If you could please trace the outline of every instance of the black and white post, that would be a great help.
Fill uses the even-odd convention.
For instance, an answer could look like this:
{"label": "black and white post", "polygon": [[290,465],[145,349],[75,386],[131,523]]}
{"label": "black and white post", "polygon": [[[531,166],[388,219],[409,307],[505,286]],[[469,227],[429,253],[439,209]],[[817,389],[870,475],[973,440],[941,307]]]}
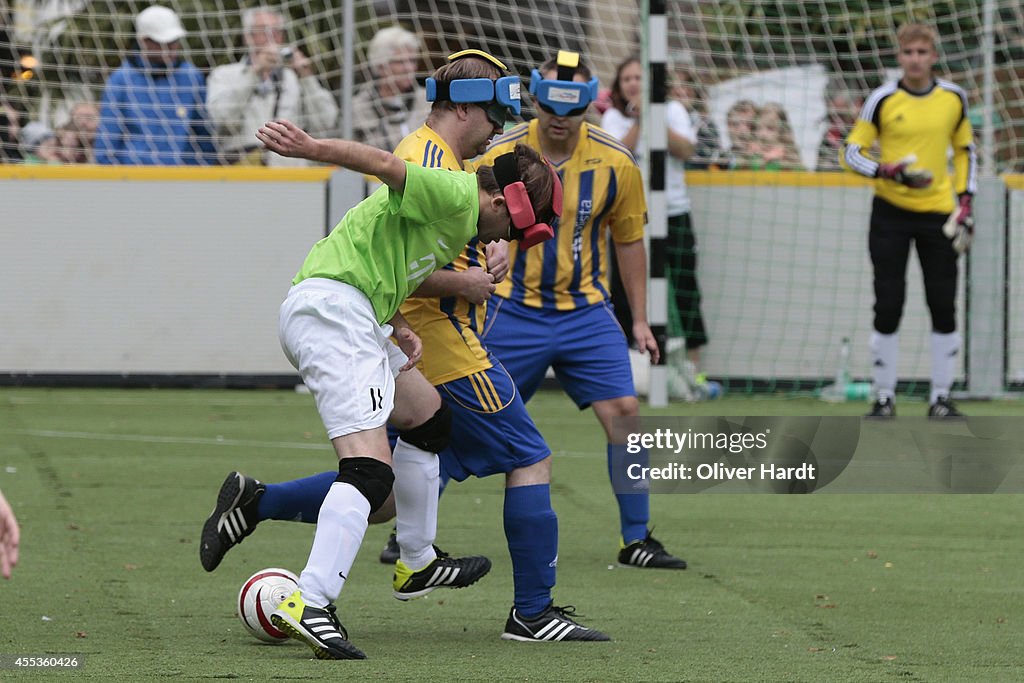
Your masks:
{"label": "black and white post", "polygon": [[649,237],[648,306],[650,326],[661,352],[661,358],[658,364],[651,367],[648,398],[650,406],[659,407],[668,405],[668,372],[666,348],[668,316],[668,293],[666,270],[668,226],[665,188],[668,138],[665,113],[666,105],[667,18],[665,0],[645,0],[645,41],[647,50],[643,50],[644,69],[647,74],[645,81],[646,102],[643,111],[643,130],[646,131],[648,168],[647,179],[648,233]]}

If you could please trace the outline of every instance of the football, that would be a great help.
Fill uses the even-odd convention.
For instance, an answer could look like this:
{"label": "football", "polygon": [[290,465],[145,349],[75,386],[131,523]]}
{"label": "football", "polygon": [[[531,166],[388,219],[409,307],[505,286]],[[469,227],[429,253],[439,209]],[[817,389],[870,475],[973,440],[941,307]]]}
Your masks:
{"label": "football", "polygon": [[286,641],[288,637],[271,623],[270,616],[283,600],[297,589],[298,577],[289,570],[280,568],[268,568],[256,572],[244,582],[239,593],[236,605],[237,613],[246,630],[256,638],[266,643],[280,643]]}

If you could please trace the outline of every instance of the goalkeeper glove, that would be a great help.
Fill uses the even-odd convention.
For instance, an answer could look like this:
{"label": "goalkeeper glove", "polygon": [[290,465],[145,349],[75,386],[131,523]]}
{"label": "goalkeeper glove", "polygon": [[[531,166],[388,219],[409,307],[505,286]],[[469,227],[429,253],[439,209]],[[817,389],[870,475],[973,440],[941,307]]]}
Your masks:
{"label": "goalkeeper glove", "polygon": [[927,170],[912,170],[908,167],[917,161],[916,156],[911,154],[894,163],[879,163],[876,177],[888,179],[911,188],[918,189],[928,187],[932,182],[933,178],[931,172]]}
{"label": "goalkeeper glove", "polygon": [[943,232],[946,237],[951,240],[951,245],[958,255],[968,251],[973,237],[974,227],[974,219],[972,213],[972,196],[966,193],[959,196],[959,204],[950,215],[943,227]]}

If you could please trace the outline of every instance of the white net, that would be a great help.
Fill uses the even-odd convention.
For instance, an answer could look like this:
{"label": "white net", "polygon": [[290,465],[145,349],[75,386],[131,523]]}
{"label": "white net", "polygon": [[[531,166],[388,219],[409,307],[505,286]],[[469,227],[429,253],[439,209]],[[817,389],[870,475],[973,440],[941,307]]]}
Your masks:
{"label": "white net", "polygon": [[[935,25],[941,38],[938,74],[963,86],[969,92],[972,119],[982,134],[980,154],[989,169],[1003,173],[1024,170],[1024,10],[1018,0],[949,0],[894,2],[880,0],[676,0],[667,4],[671,72],[689,80],[691,91],[679,90],[697,117],[707,122],[693,167],[729,167],[729,111],[740,101],[750,101],[759,110],[779,104],[790,124],[792,153],[776,165],[791,171],[836,170],[836,147],[864,95],[894,74],[896,27],[910,19]],[[870,189],[849,187],[844,174],[776,175],[771,182],[735,174],[690,174],[696,232],[701,246],[700,279],[711,341],[702,363],[709,374],[732,380],[732,388],[812,385],[834,374],[841,338],[852,338],[851,372],[866,377],[866,335],[870,329],[871,281],[865,241]],[[311,58],[317,78],[333,95],[343,116],[354,87],[371,77],[365,54],[370,38],[381,28],[397,23],[421,36],[418,76],[425,77],[452,51],[480,47],[507,61],[522,76],[561,48],[581,51],[607,87],[619,62],[642,48],[639,3],[604,0],[520,0],[510,3],[475,0],[352,0],[352,25],[345,24],[346,5],[339,0],[284,0],[273,5],[288,18],[287,41]],[[0,62],[6,106],[20,113],[21,123],[36,119],[55,128],[67,119],[73,102],[99,99],[106,79],[134,47],[133,17],[150,3],[133,0],[0,0]],[[188,32],[182,55],[203,71],[243,58],[242,11],[258,3],[229,0],[164,0],[180,16]],[[911,265],[904,332],[905,377],[928,377],[927,320],[915,265]],[[1007,381],[1015,380],[1024,357],[1024,324],[1011,314]],[[352,64],[344,60],[346,36],[355,48]],[[1019,282],[1015,268],[1011,253],[1010,282]]]}
{"label": "white net", "polygon": [[[859,97],[885,80],[895,66],[893,38],[896,27],[909,19],[930,22],[940,31],[942,56],[938,72],[968,89],[978,122],[988,115],[996,127],[991,156],[998,170],[1015,170],[1024,163],[1020,121],[1024,120],[1024,91],[1019,77],[1024,59],[1024,9],[1014,0],[992,0],[992,110],[984,112],[985,3],[968,1],[894,3],[862,0],[707,2],[684,0],[668,3],[670,61],[687,66],[702,86],[724,93],[706,103],[724,124],[724,115],[715,109],[738,93],[756,99],[772,97],[779,82],[789,85],[782,94],[791,99],[788,114],[799,113],[801,165],[811,171],[817,167],[816,156],[807,151],[820,131],[828,87]],[[320,80],[343,102],[344,69],[351,68],[356,85],[370,77],[365,49],[376,30],[397,23],[421,35],[420,77],[424,77],[450,53],[468,47],[484,47],[506,60],[524,75],[559,48],[579,50],[590,58],[603,83],[609,83],[619,60],[639,51],[640,19],[636,5],[608,0],[528,0],[509,4],[468,0],[464,1],[352,0],[355,63],[344,65],[344,4],[326,0],[285,0],[273,6],[288,17],[287,40],[309,54]],[[134,16],[151,3],[132,0],[1,0],[0,14],[6,35],[0,34],[0,70],[4,77],[4,98],[28,118],[58,125],[73,100],[98,99],[105,81],[135,44]],[[163,3],[178,12],[189,32],[182,55],[204,71],[243,58],[242,10],[255,4],[228,0],[177,0]]]}
{"label": "white net", "polygon": [[[515,66],[523,75],[560,48],[588,51],[587,44],[602,44],[601,52],[592,56],[601,72],[608,73],[618,59],[637,48],[639,19],[637,9],[610,3],[537,1],[509,5],[486,2],[420,2],[355,0],[352,4],[355,20],[351,30],[356,54],[353,65],[344,65],[345,22],[342,2],[315,0],[286,0],[270,5],[288,18],[287,40],[312,58],[319,79],[343,102],[344,69],[351,68],[356,86],[371,77],[366,58],[367,43],[378,30],[396,23],[420,35],[423,44],[419,67],[421,79],[442,63],[448,54],[466,48],[484,48]],[[98,101],[105,81],[135,45],[134,15],[151,4],[134,0],[119,1],[55,0],[46,1],[19,0],[0,3],[14,57],[2,60],[6,99],[28,115],[53,124],[67,109],[65,101],[89,98]],[[161,3],[176,11],[188,32],[182,56],[206,72],[218,65],[241,59],[245,55],[241,13],[257,4],[223,0],[180,0]],[[21,55],[31,56],[35,62],[29,74],[18,62]]]}

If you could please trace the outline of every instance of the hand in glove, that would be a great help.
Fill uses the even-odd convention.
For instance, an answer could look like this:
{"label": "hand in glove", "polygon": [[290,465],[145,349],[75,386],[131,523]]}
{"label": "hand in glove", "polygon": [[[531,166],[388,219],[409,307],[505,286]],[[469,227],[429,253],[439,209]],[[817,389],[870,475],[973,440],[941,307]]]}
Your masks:
{"label": "hand in glove", "polygon": [[914,189],[926,188],[932,183],[933,177],[930,171],[921,169],[913,170],[908,167],[917,161],[915,154],[911,154],[893,163],[880,163],[876,175],[878,177],[888,179]]}
{"label": "hand in glove", "polygon": [[959,254],[965,253],[969,248],[973,237],[974,227],[974,220],[972,212],[972,196],[966,193],[960,196],[958,205],[950,215],[943,227],[943,233],[951,241],[953,249]]}

